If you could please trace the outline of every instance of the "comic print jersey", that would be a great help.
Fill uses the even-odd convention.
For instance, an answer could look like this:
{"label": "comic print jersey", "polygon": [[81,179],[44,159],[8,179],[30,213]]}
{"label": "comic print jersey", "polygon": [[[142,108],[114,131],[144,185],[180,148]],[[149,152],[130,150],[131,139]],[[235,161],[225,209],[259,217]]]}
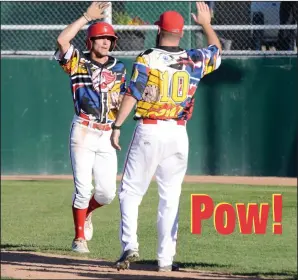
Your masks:
{"label": "comic print jersey", "polygon": [[109,56],[108,61],[103,65],[91,59],[89,53],[84,53],[78,49],[72,44],[69,49],[61,58],[60,50],[56,50],[55,57],[63,69],[70,77],[70,84],[73,97],[75,112],[78,116],[81,113],[89,115],[89,119],[94,119],[102,123],[110,123],[114,121],[119,108],[120,96],[125,93],[126,73],[125,67],[123,63],[115,58]]}
{"label": "comic print jersey", "polygon": [[162,47],[149,49],[139,55],[136,60],[133,66],[133,72],[129,87],[126,94],[133,96],[138,100],[135,114],[135,118],[166,119],[174,119],[189,120],[192,114],[194,103],[194,95],[201,79],[206,75],[214,71],[220,66],[221,60],[218,48],[214,45],[210,45],[208,48],[200,49],[183,50],[179,48],[171,47]]}

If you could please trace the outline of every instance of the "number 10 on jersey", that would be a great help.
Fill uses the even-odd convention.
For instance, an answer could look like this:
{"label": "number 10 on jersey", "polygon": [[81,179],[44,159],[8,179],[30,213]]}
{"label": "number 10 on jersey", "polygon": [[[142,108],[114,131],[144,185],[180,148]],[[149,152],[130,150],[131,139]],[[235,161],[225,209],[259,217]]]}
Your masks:
{"label": "number 10 on jersey", "polygon": [[[170,72],[166,71],[162,74],[162,77],[161,82],[162,80],[161,93],[160,102],[165,102],[165,103],[169,102],[169,98],[171,98],[175,103],[179,103],[184,101],[187,97],[187,95],[189,88],[189,82],[190,78],[188,73],[184,71],[178,71],[174,73],[170,81],[169,78],[169,73]],[[170,84],[171,82],[171,87],[169,86]]]}

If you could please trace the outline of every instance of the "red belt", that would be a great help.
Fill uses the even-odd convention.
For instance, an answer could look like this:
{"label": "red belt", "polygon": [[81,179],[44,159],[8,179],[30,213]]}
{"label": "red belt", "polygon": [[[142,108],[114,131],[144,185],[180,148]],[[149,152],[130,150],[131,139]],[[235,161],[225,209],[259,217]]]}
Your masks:
{"label": "red belt", "polygon": [[[157,124],[159,120],[160,121],[166,121],[168,120],[163,120],[147,119],[142,119],[142,123],[145,124]],[[176,125],[180,125],[185,126],[186,125],[186,121],[184,120],[176,120],[174,121],[178,124]]]}
{"label": "red belt", "polygon": [[90,120],[88,116],[86,114],[80,113],[80,117],[86,119],[86,120],[79,123],[85,126],[90,127],[91,127],[91,128],[100,130],[107,131],[111,130],[111,126],[108,124],[104,124],[93,122],[88,121]]}
{"label": "red belt", "polygon": [[88,115],[81,112],[79,116],[79,117],[83,118],[87,120],[91,120],[90,119]]}

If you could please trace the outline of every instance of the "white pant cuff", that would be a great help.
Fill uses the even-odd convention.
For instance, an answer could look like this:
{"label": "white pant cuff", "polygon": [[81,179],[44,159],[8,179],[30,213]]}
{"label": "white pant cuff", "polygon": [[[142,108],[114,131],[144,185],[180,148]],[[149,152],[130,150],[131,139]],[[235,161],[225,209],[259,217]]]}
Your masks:
{"label": "white pant cuff", "polygon": [[171,261],[159,260],[158,263],[159,268],[160,267],[170,266],[174,263]]}

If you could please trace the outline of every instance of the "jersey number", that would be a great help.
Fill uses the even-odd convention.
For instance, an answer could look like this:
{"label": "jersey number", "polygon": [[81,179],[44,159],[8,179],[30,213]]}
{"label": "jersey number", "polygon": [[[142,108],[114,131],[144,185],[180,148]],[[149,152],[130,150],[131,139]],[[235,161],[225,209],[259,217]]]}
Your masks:
{"label": "jersey number", "polygon": [[178,71],[174,73],[171,82],[171,90],[172,88],[170,95],[168,94],[169,92],[169,75],[168,71],[167,71],[163,73],[162,80],[163,81],[160,102],[169,102],[169,98],[170,98],[176,103],[182,102],[186,99],[189,88],[189,82],[190,78],[188,73],[184,71]]}

